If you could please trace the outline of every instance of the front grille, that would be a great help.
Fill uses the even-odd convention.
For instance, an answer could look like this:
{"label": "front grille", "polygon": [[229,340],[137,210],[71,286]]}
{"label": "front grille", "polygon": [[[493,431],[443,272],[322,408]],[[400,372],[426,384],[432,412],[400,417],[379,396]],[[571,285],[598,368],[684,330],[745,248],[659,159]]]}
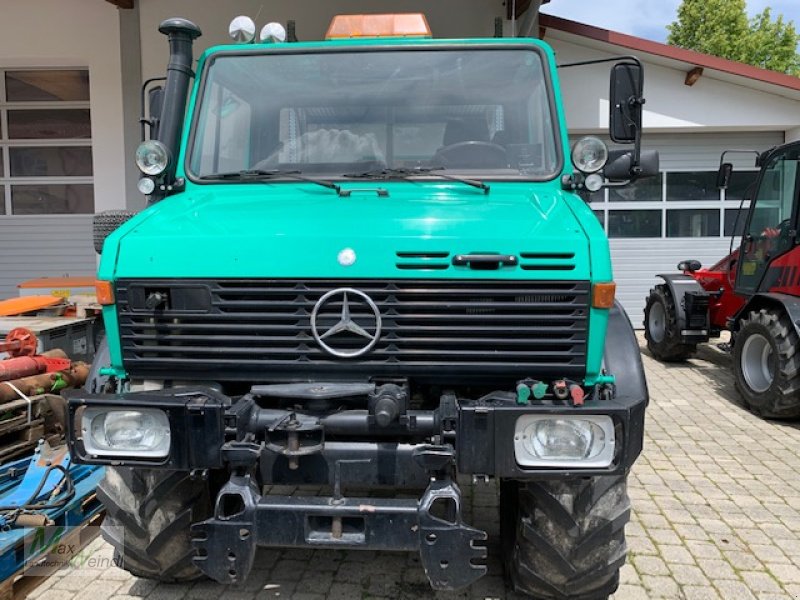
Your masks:
{"label": "front grille", "polygon": [[[506,377],[565,377],[582,375],[585,371],[589,293],[589,282],[567,282],[460,280],[179,280],[119,280],[116,292],[124,364],[131,376],[191,380],[279,381],[346,378],[370,376],[391,377],[405,376],[450,381],[485,379],[488,374]],[[327,292],[348,287],[348,307],[353,321],[362,328],[361,334],[345,330],[323,340],[343,353],[359,352],[377,331],[373,310],[360,294],[370,297],[381,315],[381,333],[371,350],[359,356],[341,359],[326,352],[312,335],[311,316],[316,304]],[[319,336],[333,329],[342,317],[343,293],[332,294],[318,310],[316,321]],[[156,308],[147,308],[146,299],[155,294],[168,299]]]}

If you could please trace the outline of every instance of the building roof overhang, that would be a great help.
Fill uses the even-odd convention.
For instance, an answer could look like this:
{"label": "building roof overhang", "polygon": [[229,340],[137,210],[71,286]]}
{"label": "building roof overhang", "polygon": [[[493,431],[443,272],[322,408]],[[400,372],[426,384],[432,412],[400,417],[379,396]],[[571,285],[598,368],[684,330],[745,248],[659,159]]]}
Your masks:
{"label": "building roof overhang", "polygon": [[800,99],[800,78],[793,76],[649,40],[545,14],[540,14],[540,38],[551,37],[606,52],[613,52],[617,49],[621,48],[638,55],[649,62],[683,70],[690,74],[700,68],[703,75],[794,99]]}

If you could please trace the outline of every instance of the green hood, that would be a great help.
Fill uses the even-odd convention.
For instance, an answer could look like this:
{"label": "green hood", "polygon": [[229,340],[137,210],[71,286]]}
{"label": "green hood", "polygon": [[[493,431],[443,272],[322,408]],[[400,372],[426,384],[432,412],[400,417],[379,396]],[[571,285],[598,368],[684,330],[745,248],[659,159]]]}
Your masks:
{"label": "green hood", "polygon": [[[598,223],[578,200],[583,227],[576,217],[574,198],[551,184],[493,183],[489,195],[461,183],[409,182],[342,184],[346,190],[362,190],[341,198],[334,191],[306,183],[224,184],[195,186],[146,210],[109,237],[100,274],[116,278],[142,277],[297,278],[399,278],[440,277],[457,278],[592,279],[586,213],[595,227]],[[520,266],[491,271],[477,271],[451,265],[453,255],[490,252],[521,256]],[[353,249],[357,260],[350,266],[341,266],[337,258],[341,250]],[[379,197],[374,190],[378,187],[388,190],[389,197]],[[433,258],[419,256],[434,252]]]}

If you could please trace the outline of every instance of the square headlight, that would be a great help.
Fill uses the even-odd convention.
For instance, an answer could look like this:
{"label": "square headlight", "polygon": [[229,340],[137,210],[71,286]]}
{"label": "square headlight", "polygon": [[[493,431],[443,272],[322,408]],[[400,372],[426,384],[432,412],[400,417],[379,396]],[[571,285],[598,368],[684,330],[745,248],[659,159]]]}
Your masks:
{"label": "square headlight", "polygon": [[614,425],[611,417],[604,415],[538,415],[528,414],[520,417],[516,422],[514,437],[514,447],[516,462],[523,467],[586,468],[604,468],[610,466],[613,460],[615,447]]}
{"label": "square headlight", "polygon": [[141,458],[156,459],[169,457],[171,444],[171,432],[168,416],[163,410],[151,408],[118,408],[89,406],[83,411],[79,424],[86,454],[99,457]]}

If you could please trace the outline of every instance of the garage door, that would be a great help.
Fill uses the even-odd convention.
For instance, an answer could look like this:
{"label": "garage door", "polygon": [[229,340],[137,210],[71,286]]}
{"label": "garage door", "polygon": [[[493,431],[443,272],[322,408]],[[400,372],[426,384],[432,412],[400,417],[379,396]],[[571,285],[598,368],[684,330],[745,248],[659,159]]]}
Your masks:
{"label": "garage door", "polygon": [[91,224],[94,205],[92,139],[89,93],[89,73],[87,69],[0,69],[0,161],[0,299],[18,295],[17,284],[31,278],[94,274],[96,260],[91,241]]}
{"label": "garage door", "polygon": [[710,266],[728,253],[735,228],[743,225],[737,218],[739,206],[745,191],[755,179],[754,157],[732,156],[735,172],[731,187],[725,194],[716,189],[716,175],[721,153],[728,148],[764,150],[784,142],[784,132],[769,133],[645,135],[645,147],[660,151],[662,173],[658,177],[625,188],[602,191],[592,197],[592,207],[609,235],[619,299],[625,307],[635,327],[642,327],[644,301],[649,290],[656,282],[655,273],[674,272],[676,264],[683,259],[696,258],[705,266]]}

